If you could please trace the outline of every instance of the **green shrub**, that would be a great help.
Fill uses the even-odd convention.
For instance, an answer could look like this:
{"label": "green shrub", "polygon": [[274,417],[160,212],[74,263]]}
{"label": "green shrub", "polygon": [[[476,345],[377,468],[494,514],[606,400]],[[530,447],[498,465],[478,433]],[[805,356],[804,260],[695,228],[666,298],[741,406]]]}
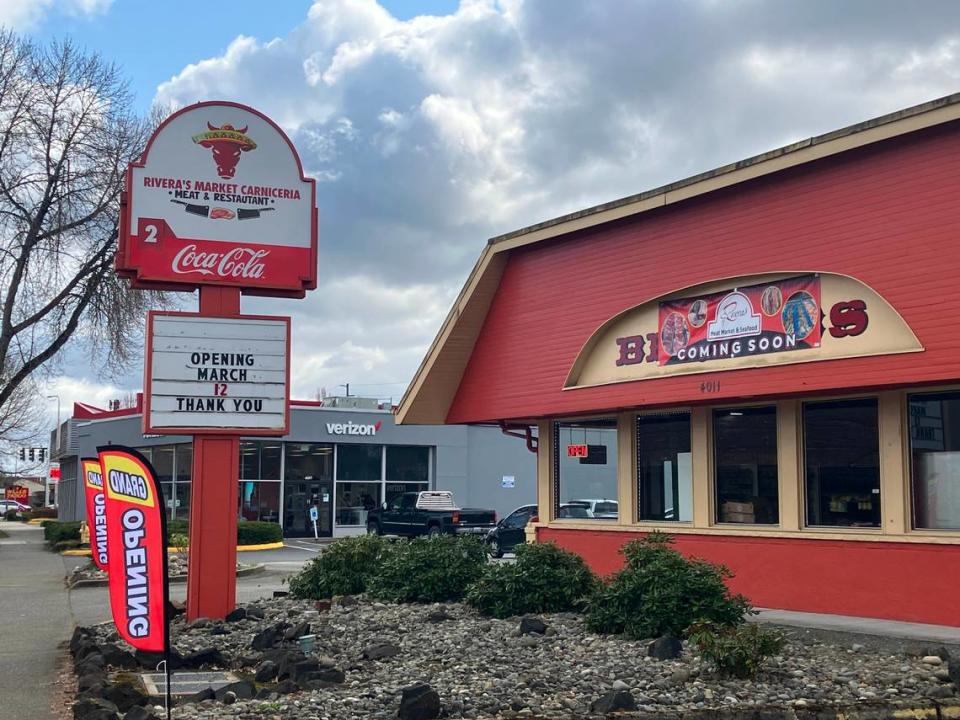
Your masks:
{"label": "green shrub", "polygon": [[502,618],[531,613],[568,611],[578,609],[599,583],[580,556],[559,548],[552,543],[540,544],[523,544],[516,547],[516,562],[489,564],[485,566],[479,579],[468,589],[466,601],[484,614]]}
{"label": "green shrub", "polygon": [[80,541],[80,522],[62,522],[49,520],[43,523],[44,539],[50,544],[54,546],[60,542],[70,540]]}
{"label": "green shrub", "polygon": [[4,512],[4,519],[8,521],[17,521],[19,518],[17,509],[10,509]]}
{"label": "green shrub", "polygon": [[282,541],[282,528],[278,523],[254,521],[238,522],[237,539],[238,545],[255,545],[260,544],[273,543]]}
{"label": "green shrub", "polygon": [[308,562],[300,572],[289,578],[290,593],[293,597],[308,599],[321,599],[339,595],[350,595],[363,593],[367,588],[369,578],[390,548],[391,542],[374,534],[340,539],[332,543],[324,551]]}
{"label": "green shrub", "polygon": [[187,534],[170,534],[168,531],[167,542],[168,548],[173,548],[178,552],[187,552],[189,548],[189,539]]}
{"label": "green shrub", "polygon": [[397,541],[383,556],[368,583],[368,594],[378,599],[395,602],[438,602],[463,600],[469,585],[478,579],[487,561],[486,551],[480,539],[470,536],[441,535],[436,537]]}
{"label": "green shrub", "polygon": [[681,635],[694,622],[705,620],[724,625],[738,625],[752,609],[742,595],[731,595],[724,581],[734,576],[727,568],[701,560],[688,559],[670,547],[673,538],[657,531],[640,540],[629,542],[620,550],[626,560],[626,567],[612,577],[610,582],[593,595],[588,604],[585,622],[590,630],[602,633],[623,633],[633,639],[656,637],[665,634]]}
{"label": "green shrub", "polygon": [[707,622],[693,624],[688,631],[688,636],[704,659],[711,663],[722,677],[749,678],[754,677],[763,661],[768,657],[778,654],[785,644],[785,637],[780,632],[762,629],[758,624],[746,624],[738,627]]}
{"label": "green shrub", "polygon": [[166,524],[167,532],[168,536],[175,535],[189,535],[189,524],[187,520],[182,520],[178,519],[176,520],[168,520]]}

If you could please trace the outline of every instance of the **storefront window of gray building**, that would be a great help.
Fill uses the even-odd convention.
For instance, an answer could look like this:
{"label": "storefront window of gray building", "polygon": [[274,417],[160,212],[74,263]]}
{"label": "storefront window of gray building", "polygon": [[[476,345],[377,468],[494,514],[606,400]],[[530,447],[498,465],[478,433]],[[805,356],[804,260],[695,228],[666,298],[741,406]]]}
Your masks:
{"label": "storefront window of gray building", "polygon": [[908,401],[911,459],[911,472],[913,524],[916,529],[960,529],[960,393],[956,392],[909,395]]}
{"label": "storefront window of gray building", "polygon": [[336,524],[346,526],[366,526],[368,512],[383,503],[381,494],[383,471],[383,445],[338,444],[336,452]]}
{"label": "storefront window of gray building", "polygon": [[430,448],[414,446],[386,446],[385,483],[385,501],[389,504],[397,497],[407,492],[417,492],[429,490],[430,470]]}
{"label": "storefront window of gray building", "polygon": [[239,520],[276,522],[280,522],[280,499],[281,491],[280,482],[282,458],[282,444],[278,441],[254,441],[246,440],[240,442],[240,471],[241,479],[239,491]]}
{"label": "storefront window of gray building", "polygon": [[157,476],[170,519],[189,519],[190,478],[192,470],[192,445],[161,445],[136,449],[152,464]]}
{"label": "storefront window of gray building", "polygon": [[807,525],[813,526],[879,527],[881,506],[880,483],[878,406],[876,398],[857,399],[804,403],[803,408],[803,427],[806,491]]}
{"label": "storefront window of gray building", "polygon": [[587,520],[616,520],[618,515],[617,461],[617,418],[606,418],[580,421],[556,422],[554,438],[556,515],[558,519]]}
{"label": "storefront window of gray building", "polygon": [[312,523],[309,517],[309,509],[314,506],[318,508],[318,535],[330,536],[332,529],[334,445],[325,443],[286,443],[284,451],[283,526],[285,535],[303,535],[312,534]]}

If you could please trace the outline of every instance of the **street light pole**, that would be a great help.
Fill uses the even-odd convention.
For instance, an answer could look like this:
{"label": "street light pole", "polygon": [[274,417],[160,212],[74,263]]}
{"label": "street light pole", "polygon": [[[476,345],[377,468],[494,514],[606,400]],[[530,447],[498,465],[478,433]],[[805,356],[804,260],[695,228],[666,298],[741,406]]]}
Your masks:
{"label": "street light pole", "polygon": [[[45,398],[57,400],[57,420],[56,429],[55,452],[59,453],[61,442],[61,431],[60,412],[61,408],[59,395],[50,395]],[[48,455],[48,467],[45,476],[45,490],[44,507],[50,505],[50,474],[49,467],[52,460],[53,452]]]}

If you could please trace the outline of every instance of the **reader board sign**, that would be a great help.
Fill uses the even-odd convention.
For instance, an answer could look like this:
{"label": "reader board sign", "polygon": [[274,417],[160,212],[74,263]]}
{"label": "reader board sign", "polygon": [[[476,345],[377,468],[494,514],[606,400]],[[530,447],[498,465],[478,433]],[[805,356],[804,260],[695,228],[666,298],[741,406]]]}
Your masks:
{"label": "reader board sign", "polygon": [[99,458],[82,458],[81,462],[85,491],[87,522],[89,527],[91,556],[98,568],[103,571],[108,571],[107,538],[105,499],[103,488],[103,477]]}
{"label": "reader board sign", "polygon": [[6,488],[5,499],[15,501],[24,504],[28,504],[29,490],[26,486],[13,485]]}
{"label": "reader board sign", "polygon": [[264,316],[206,317],[198,314],[154,311],[148,317],[144,433],[169,434],[210,434],[283,435],[289,430],[289,369],[290,317]]}
{"label": "reader board sign", "polygon": [[317,222],[315,180],[304,175],[299,156],[286,134],[269,118],[248,106],[219,101],[194,104],[174,113],[156,129],[140,159],[129,166],[121,211],[120,241],[116,260],[116,272],[131,279],[133,287],[190,290],[201,284],[239,287],[249,294],[303,297],[306,290],[316,288],[317,264]]}
{"label": "reader board sign", "polygon": [[165,514],[161,490],[149,462],[134,450],[120,446],[98,447],[106,501],[108,572],[110,602],[113,618],[119,635],[135,648],[148,652],[165,652],[168,644],[167,606],[168,588]]}

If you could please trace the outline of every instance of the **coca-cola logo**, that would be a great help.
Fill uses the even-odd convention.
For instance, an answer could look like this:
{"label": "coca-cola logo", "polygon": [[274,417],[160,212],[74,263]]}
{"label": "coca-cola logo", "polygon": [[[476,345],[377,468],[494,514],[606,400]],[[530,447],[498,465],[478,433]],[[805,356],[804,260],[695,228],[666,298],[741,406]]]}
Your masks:
{"label": "coca-cola logo", "polygon": [[198,251],[196,245],[190,244],[183,247],[174,257],[172,263],[173,272],[179,274],[199,273],[205,275],[215,275],[225,278],[259,279],[263,277],[265,266],[263,260],[270,252],[237,246],[225,252],[212,252]]}

